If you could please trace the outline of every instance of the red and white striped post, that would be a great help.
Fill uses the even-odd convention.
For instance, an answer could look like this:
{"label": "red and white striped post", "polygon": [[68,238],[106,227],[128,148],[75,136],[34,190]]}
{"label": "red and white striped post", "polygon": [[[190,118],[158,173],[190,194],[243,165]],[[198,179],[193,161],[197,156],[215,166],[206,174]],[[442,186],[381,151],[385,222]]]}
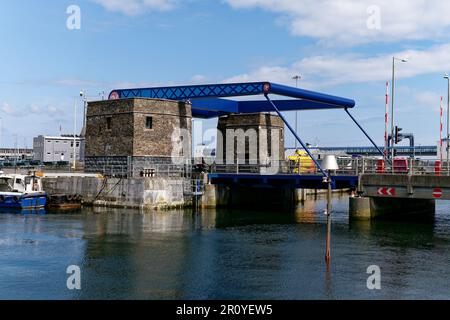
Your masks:
{"label": "red and white striped post", "polygon": [[440,102],[440,142],[439,140],[440,146],[440,159],[442,165],[443,157],[443,97],[441,97]]}
{"label": "red and white striped post", "polygon": [[385,137],[384,135],[385,143],[385,157],[388,157],[389,155],[389,136],[388,132],[389,128],[389,82],[386,82],[386,86],[385,113]]}

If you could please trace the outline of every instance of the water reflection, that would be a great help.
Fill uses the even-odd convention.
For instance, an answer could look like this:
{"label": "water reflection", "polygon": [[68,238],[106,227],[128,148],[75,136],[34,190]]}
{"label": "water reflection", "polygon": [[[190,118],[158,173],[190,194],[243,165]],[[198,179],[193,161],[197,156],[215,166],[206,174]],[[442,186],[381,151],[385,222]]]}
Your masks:
{"label": "water reflection", "polygon": [[[36,216],[0,214],[0,282],[5,285],[0,290],[0,298],[16,297],[27,298],[126,299],[283,299],[376,298],[387,299],[407,297],[417,298],[450,297],[449,285],[441,278],[449,269],[450,219],[446,216],[450,205],[443,203],[438,205],[438,213],[434,221],[395,222],[389,221],[357,222],[348,220],[348,198],[335,197],[333,215],[332,262],[328,270],[324,262],[326,225],[325,199],[309,199],[290,212],[247,210],[204,210],[199,213],[188,210],[146,213],[134,210],[108,209],[84,209],[80,214]],[[65,267],[76,263],[82,267],[82,291],[74,293],[65,288]],[[383,291],[378,292],[367,291],[367,267],[375,264],[381,267]]]}

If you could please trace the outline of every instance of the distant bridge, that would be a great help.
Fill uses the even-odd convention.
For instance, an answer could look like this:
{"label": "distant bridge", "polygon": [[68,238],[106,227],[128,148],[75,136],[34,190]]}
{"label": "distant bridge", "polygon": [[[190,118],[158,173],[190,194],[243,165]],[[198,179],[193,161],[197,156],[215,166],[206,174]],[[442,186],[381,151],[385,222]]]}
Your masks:
{"label": "distant bridge", "polygon": [[[328,153],[345,153],[349,155],[377,156],[379,156],[379,151],[374,147],[311,147],[308,149],[317,151],[318,150]],[[421,146],[413,147],[399,146],[395,148],[398,156],[432,156],[437,157],[438,153],[438,149],[437,146]],[[286,148],[286,150],[295,150],[299,148]],[[383,151],[384,147],[378,147]]]}

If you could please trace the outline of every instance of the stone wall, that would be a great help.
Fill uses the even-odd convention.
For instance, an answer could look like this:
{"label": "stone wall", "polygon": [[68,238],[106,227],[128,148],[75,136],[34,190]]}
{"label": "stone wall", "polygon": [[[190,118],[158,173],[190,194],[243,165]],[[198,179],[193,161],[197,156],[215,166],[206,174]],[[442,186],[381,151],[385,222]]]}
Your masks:
{"label": "stone wall", "polygon": [[[239,164],[244,160],[246,164],[255,161],[263,163],[270,158],[274,160],[285,160],[284,123],[280,117],[269,113],[254,113],[252,114],[236,114],[220,117],[218,124],[218,138],[217,153],[218,157],[223,158],[224,163],[236,163],[236,159],[239,158]],[[238,136],[237,140],[234,136]]]}
{"label": "stone wall", "polygon": [[[134,136],[134,99],[126,100],[113,100],[94,102],[90,102],[87,107],[86,136],[86,147],[85,154],[86,158],[92,157],[111,156],[129,156],[133,155]],[[107,130],[107,118],[111,118],[111,129]]]}
{"label": "stone wall", "polygon": [[[87,114],[85,167],[87,172],[95,172],[107,175],[124,177],[124,172],[129,176],[138,177],[145,169],[169,171],[172,163],[175,167],[176,171],[191,159],[192,148],[191,144],[192,116],[191,105],[183,102],[155,99],[134,99],[111,100],[88,103]],[[151,118],[151,128],[147,128],[147,118]],[[161,168],[163,163],[167,168]]]}
{"label": "stone wall", "polygon": [[116,178],[104,179],[88,177],[61,177],[57,178],[43,178],[43,187],[49,195],[56,194],[79,194],[83,196],[84,204],[90,205],[112,207],[126,207],[148,209],[160,209],[189,206],[192,202],[191,187],[191,182],[189,179],[177,178],[152,178],[120,179]]}
{"label": "stone wall", "polygon": [[[124,99],[93,102],[88,104],[87,113],[86,140],[86,157],[117,156],[137,156],[160,157],[170,157],[174,155],[174,148],[173,137],[179,138],[178,130],[185,130],[183,139],[189,144],[184,152],[190,152],[190,138],[192,113],[190,104],[175,101],[151,99]],[[152,129],[146,128],[146,117],[152,117]],[[190,157],[190,153],[186,154],[177,153],[176,156]],[[108,120],[111,126],[108,130]]]}

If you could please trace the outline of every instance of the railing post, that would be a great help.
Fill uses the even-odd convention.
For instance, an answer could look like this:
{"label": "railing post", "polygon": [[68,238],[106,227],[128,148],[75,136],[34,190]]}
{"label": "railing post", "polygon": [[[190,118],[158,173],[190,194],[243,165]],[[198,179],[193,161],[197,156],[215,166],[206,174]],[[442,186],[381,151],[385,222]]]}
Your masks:
{"label": "railing post", "polygon": [[362,174],[365,174],[365,158],[362,158]]}
{"label": "railing post", "polygon": [[413,175],[414,174],[414,170],[413,163],[414,165],[413,161],[413,158],[410,158],[410,162],[409,175]]}

